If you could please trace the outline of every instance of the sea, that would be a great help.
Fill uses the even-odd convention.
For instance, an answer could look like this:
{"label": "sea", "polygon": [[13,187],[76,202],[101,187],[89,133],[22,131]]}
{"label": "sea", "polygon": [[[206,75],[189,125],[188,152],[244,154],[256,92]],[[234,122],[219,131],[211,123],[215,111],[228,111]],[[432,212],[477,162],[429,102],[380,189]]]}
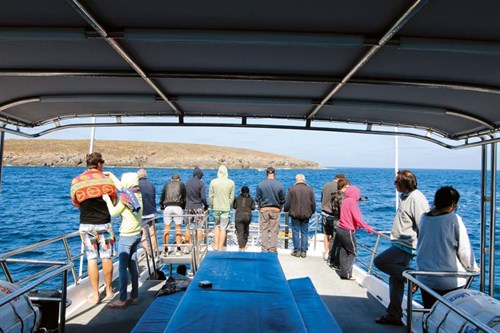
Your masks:
{"label": "sea", "polygon": [[[38,242],[78,230],[79,222],[79,210],[72,205],[69,192],[71,179],[86,169],[75,167],[8,167],[3,167],[2,186],[0,196],[0,254]],[[276,177],[287,188],[293,185],[295,174],[300,173],[305,175],[307,183],[314,188],[319,213],[322,186],[327,182],[332,180],[337,173],[344,173],[351,183],[361,188],[361,195],[368,199],[360,203],[360,209],[366,222],[373,226],[375,230],[390,231],[395,212],[396,196],[394,185],[394,169],[384,168],[329,168],[320,170],[298,169],[277,170]],[[414,169],[418,182],[418,187],[431,203],[436,189],[446,185],[453,185],[461,194],[458,211],[468,230],[469,236],[477,258],[479,259],[481,175],[479,170],[446,170]],[[248,186],[253,197],[258,183],[265,178],[265,170],[249,169],[229,169],[229,177],[235,181],[237,195],[242,186]],[[174,172],[181,176],[181,181],[187,181],[192,175],[192,169],[148,169],[148,179],[155,184],[158,202],[164,184],[168,181]],[[59,260],[62,250],[50,249],[42,251],[36,250],[28,253],[26,257]],[[375,236],[360,230],[356,235],[360,242],[371,244],[375,243]],[[496,270],[495,297],[500,297],[500,261],[496,261]],[[17,281],[33,273],[19,267],[11,270]],[[119,177],[124,172],[136,171],[136,168],[118,168],[106,167],[105,171],[110,171]],[[204,180],[208,188],[209,181],[216,178],[217,170],[204,170]],[[79,249],[79,242],[76,238],[70,247]],[[499,258],[500,246],[496,246],[495,257]],[[381,250],[390,245],[388,242],[382,242]],[[479,278],[473,284],[473,288],[479,288]],[[497,220],[500,220],[499,208],[496,210]],[[0,269],[0,278],[4,279],[3,273]]]}

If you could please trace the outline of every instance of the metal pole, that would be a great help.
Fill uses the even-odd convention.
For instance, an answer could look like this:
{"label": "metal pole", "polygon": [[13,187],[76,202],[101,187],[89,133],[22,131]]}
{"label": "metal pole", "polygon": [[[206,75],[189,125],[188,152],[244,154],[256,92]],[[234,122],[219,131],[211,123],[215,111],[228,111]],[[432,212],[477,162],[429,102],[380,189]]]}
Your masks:
{"label": "metal pole", "polygon": [[2,177],[3,165],[3,161],[4,141],[5,133],[4,131],[0,131],[0,191],[1,193],[2,185]]}
{"label": "metal pole", "polygon": [[[395,135],[394,139],[394,143],[395,161],[394,159],[395,176],[396,176],[399,170],[399,152],[398,154],[399,148],[399,144],[398,135]],[[399,194],[396,188],[395,190],[395,202],[396,212],[397,212],[399,205]],[[395,133],[398,133],[398,129],[397,127],[394,129]]]}
{"label": "metal pole", "polygon": [[407,307],[406,312],[407,316],[406,331],[408,333],[412,333],[412,329],[413,311],[413,295],[412,291],[414,283],[412,281],[408,279],[407,294]]}
{"label": "metal pole", "polygon": [[490,223],[489,248],[490,252],[489,259],[489,295],[494,298],[495,284],[495,237],[496,215],[496,180],[497,160],[497,156],[496,143],[491,145],[491,164],[490,203]]}
{"label": "metal pole", "polygon": [[481,148],[481,188],[481,201],[480,224],[480,271],[481,269],[480,278],[480,291],[485,293],[485,273],[486,263],[485,259],[486,249],[486,218],[487,200],[488,202],[487,193],[487,146],[483,145]]}
{"label": "metal pole", "polygon": [[[93,152],[94,148],[95,130],[95,127],[91,127],[91,134],[89,150],[89,154],[91,154]],[[95,124],[96,122],[96,117],[92,117],[92,124]]]}
{"label": "metal pole", "polygon": [[60,313],[59,324],[59,328],[58,332],[60,333],[64,333],[65,332],[66,314],[67,291],[68,281],[68,271],[64,270],[62,278],[62,289],[61,294]]}
{"label": "metal pole", "polygon": [[284,219],[285,225],[284,231],[285,233],[284,244],[284,248],[287,249],[289,248],[289,240],[288,236],[289,230],[289,217],[288,213],[285,213]]}

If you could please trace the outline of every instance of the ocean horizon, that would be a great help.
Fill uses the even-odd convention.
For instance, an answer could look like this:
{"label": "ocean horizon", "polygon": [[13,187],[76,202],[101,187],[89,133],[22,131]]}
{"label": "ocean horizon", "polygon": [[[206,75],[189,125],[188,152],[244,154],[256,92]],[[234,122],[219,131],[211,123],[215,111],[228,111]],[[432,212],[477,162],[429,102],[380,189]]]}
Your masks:
{"label": "ocean horizon", "polygon": [[[12,166],[3,168],[2,190],[0,194],[0,240],[2,244],[2,253],[37,242],[78,230],[79,222],[79,210],[72,205],[69,191],[72,178],[84,171],[85,167],[16,167]],[[332,180],[336,173],[344,173],[354,185],[360,187],[362,196],[366,196],[368,200],[360,203],[361,211],[366,222],[379,231],[387,231],[391,228],[395,212],[396,195],[393,183],[394,177],[394,168],[351,168],[335,167],[326,169],[277,169],[276,178],[284,184],[286,189],[294,184],[294,178],[297,173],[303,173],[308,184],[314,188],[318,208],[316,212],[320,212],[321,189],[325,183]],[[481,174],[480,170],[435,169],[418,169],[413,169],[418,181],[418,187],[431,203],[436,189],[446,185],[452,185],[461,193],[458,212],[462,217],[467,228],[476,257],[479,261],[480,222]],[[258,183],[265,178],[265,170],[253,169],[229,169],[229,177],[235,181],[237,195],[243,185],[250,187],[251,196],[255,196],[255,190]],[[164,184],[168,181],[173,173],[178,173],[185,183],[192,175],[192,169],[147,168],[149,178],[155,185],[158,201]],[[139,168],[114,168],[106,165],[105,171],[111,171],[118,177],[124,172],[135,171]],[[209,181],[216,177],[216,169],[204,169],[203,180],[208,188]],[[357,236],[359,241],[374,244],[375,237],[360,230]],[[496,279],[495,288],[497,295],[500,291],[500,262],[496,261]],[[382,244],[381,250],[386,247],[390,244]],[[50,260],[52,253],[45,253]],[[500,247],[494,254],[500,255]],[[500,209],[497,207],[497,219]]]}

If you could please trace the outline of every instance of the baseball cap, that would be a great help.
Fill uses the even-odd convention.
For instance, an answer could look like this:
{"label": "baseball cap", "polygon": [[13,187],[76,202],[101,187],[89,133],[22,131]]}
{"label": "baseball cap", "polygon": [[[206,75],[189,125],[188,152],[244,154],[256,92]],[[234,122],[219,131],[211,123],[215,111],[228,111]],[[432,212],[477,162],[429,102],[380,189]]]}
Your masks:
{"label": "baseball cap", "polygon": [[269,174],[273,174],[275,173],[275,169],[273,167],[269,167],[266,169],[266,173]]}
{"label": "baseball cap", "polygon": [[171,178],[174,179],[180,179],[180,177],[178,173],[174,173]]}

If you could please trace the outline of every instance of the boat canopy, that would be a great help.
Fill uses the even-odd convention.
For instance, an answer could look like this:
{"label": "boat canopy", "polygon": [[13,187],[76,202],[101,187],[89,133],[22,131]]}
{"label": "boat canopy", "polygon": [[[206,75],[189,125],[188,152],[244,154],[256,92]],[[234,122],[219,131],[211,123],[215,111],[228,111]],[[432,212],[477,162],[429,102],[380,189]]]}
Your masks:
{"label": "boat canopy", "polygon": [[[500,7],[496,1],[484,0],[397,1],[377,0],[317,0],[313,1],[293,0],[212,1],[122,0],[16,0],[3,3],[0,16],[0,131],[34,137],[65,128],[79,126],[219,126],[287,128],[328,131],[363,132],[394,135],[393,126],[399,127],[398,134],[418,137],[453,149],[496,142],[500,124]],[[92,117],[99,119],[93,125]]]}

